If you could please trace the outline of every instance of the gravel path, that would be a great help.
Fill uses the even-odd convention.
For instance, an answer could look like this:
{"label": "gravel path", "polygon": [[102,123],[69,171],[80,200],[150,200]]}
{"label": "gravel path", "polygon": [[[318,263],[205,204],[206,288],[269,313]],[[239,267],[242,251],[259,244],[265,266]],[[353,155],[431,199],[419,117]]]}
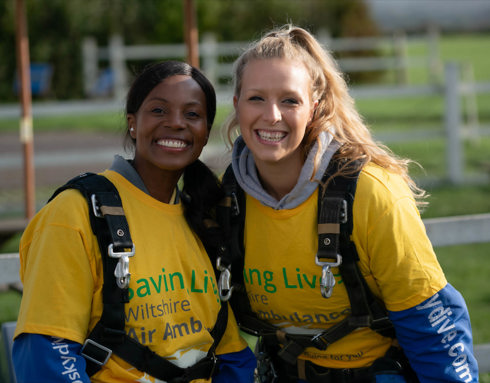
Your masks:
{"label": "gravel path", "polygon": [[[58,131],[56,132],[43,132],[35,133],[34,144],[35,177],[37,206],[42,206],[57,186],[61,185],[69,179],[83,172],[98,172],[107,168],[111,163],[115,154],[125,155],[122,139],[120,133],[111,133]],[[16,214],[22,210],[23,200],[24,175],[23,168],[23,147],[16,132],[0,133],[0,215],[11,213]],[[208,145],[200,158],[216,171],[220,171],[227,162],[227,157],[224,147]]]}
{"label": "gravel path", "polygon": [[[85,171],[99,171],[109,166],[114,155],[118,153],[123,153],[121,135],[104,133],[43,132],[35,134],[34,141],[34,154],[36,186],[43,187],[61,184],[69,178]],[[0,138],[0,174],[1,190],[15,190],[23,187],[23,147],[17,133],[1,133]]]}

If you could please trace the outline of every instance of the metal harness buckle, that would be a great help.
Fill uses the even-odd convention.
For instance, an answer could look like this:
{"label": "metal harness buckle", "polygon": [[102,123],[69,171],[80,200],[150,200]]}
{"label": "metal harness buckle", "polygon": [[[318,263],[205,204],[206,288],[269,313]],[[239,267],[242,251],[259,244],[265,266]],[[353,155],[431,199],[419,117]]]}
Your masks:
{"label": "metal harness buckle", "polygon": [[232,215],[236,217],[237,216],[240,214],[240,210],[237,196],[235,192],[232,192],[230,198],[231,196],[231,209]]}
{"label": "metal harness buckle", "polygon": [[[233,289],[234,288],[231,283],[231,273],[230,266],[226,267],[221,265],[221,257],[218,257],[216,263],[216,267],[220,272],[218,287],[220,299],[224,302],[228,301],[231,297]],[[223,293],[224,290],[227,293]]]}
{"label": "metal harness buckle", "polygon": [[[101,366],[105,365],[111,356],[112,354],[112,350],[88,338],[84,343],[80,353],[83,357],[100,366]],[[95,347],[99,351],[105,352],[106,354],[103,360],[99,360],[94,357],[89,355],[84,352],[87,346]]]}
{"label": "metal harness buckle", "polygon": [[91,197],[92,209],[95,216],[99,218],[103,218],[103,214],[102,214],[95,194],[92,194]]}
{"label": "metal harness buckle", "polygon": [[130,279],[129,266],[129,257],[134,256],[135,252],[135,247],[133,243],[132,247],[130,251],[116,252],[113,250],[114,245],[110,244],[108,248],[108,253],[109,257],[114,258],[118,258],[119,260],[116,266],[114,273],[118,287],[124,289],[128,287]]}
{"label": "metal harness buckle", "polygon": [[212,365],[208,380],[209,379],[211,379],[215,373],[216,372],[216,368],[218,363],[218,359],[215,354],[214,352],[211,357]]}
{"label": "metal harness buckle", "polygon": [[331,267],[337,267],[341,265],[342,261],[342,257],[339,253],[335,256],[337,257],[335,262],[323,262],[318,260],[318,253],[315,261],[317,265],[322,266],[322,277],[320,283],[321,293],[324,298],[328,298],[332,295],[333,289],[336,283],[335,278],[331,270]]}
{"label": "metal harness buckle", "polygon": [[348,219],[348,205],[346,199],[342,200],[342,204],[340,212],[340,223],[343,224],[347,223]]}

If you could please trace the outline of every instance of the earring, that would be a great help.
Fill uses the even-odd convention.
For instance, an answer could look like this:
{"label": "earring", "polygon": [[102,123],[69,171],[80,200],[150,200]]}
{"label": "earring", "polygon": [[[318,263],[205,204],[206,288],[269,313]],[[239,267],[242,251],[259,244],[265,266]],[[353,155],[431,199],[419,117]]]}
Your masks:
{"label": "earring", "polygon": [[134,128],[132,126],[130,129],[131,132],[134,132]]}

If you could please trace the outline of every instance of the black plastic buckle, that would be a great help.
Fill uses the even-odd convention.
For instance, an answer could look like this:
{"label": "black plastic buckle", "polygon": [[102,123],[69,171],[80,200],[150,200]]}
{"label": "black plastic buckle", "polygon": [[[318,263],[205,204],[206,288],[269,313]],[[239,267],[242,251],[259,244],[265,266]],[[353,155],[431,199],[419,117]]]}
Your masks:
{"label": "black plastic buckle", "polygon": [[376,319],[372,319],[371,326],[370,326],[372,330],[378,331],[382,331],[390,329],[393,327],[392,323],[389,318],[388,316]]}
{"label": "black plastic buckle", "polygon": [[112,354],[112,350],[96,342],[91,339],[86,339],[79,354],[88,360],[98,365],[98,366],[102,366],[106,364]]}
{"label": "black plastic buckle", "polygon": [[301,345],[293,341],[289,341],[286,345],[279,350],[278,354],[283,360],[292,365],[294,365],[299,355],[304,351],[304,347]]}
{"label": "black plastic buckle", "polygon": [[349,322],[349,325],[356,328],[363,327],[370,327],[372,323],[372,317],[368,315],[361,315],[353,316],[353,315],[348,318]]}
{"label": "black plastic buckle", "polygon": [[320,350],[326,350],[329,344],[328,343],[322,336],[322,333],[319,333],[312,338],[311,341],[315,348],[319,349]]}

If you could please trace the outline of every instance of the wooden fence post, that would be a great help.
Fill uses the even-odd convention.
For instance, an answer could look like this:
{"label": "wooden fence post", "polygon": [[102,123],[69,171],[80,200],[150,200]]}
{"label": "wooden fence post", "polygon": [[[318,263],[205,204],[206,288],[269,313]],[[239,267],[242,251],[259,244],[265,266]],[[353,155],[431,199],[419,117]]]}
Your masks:
{"label": "wooden fence post", "polygon": [[83,40],[82,46],[83,74],[84,92],[86,96],[91,96],[91,94],[97,81],[98,71],[97,43],[95,38],[91,37],[88,37]]}
{"label": "wooden fence post", "polygon": [[123,39],[121,35],[114,35],[110,37],[109,46],[109,57],[110,65],[113,71],[114,77],[114,96],[117,100],[121,100],[125,97],[127,85],[127,80],[125,63],[124,44]]}
{"label": "wooden fence post", "polygon": [[454,62],[450,62],[445,65],[445,125],[447,137],[446,158],[449,174],[449,181],[457,185],[463,181],[463,143],[461,136],[462,117],[461,112],[460,83],[460,68],[458,64]]}

